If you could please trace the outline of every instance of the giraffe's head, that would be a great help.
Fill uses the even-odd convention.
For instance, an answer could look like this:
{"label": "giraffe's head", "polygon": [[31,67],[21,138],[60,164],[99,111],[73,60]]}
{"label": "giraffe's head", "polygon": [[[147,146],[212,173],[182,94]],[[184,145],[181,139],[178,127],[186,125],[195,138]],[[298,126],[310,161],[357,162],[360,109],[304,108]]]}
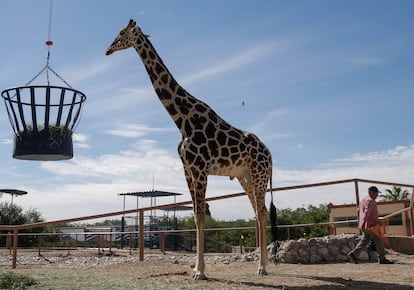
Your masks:
{"label": "giraffe's head", "polygon": [[109,55],[116,51],[126,49],[130,47],[133,47],[135,43],[138,36],[142,33],[140,28],[137,26],[135,21],[131,19],[126,27],[125,27],[121,30],[119,34],[112,43],[107,49],[106,51],[106,55]]}

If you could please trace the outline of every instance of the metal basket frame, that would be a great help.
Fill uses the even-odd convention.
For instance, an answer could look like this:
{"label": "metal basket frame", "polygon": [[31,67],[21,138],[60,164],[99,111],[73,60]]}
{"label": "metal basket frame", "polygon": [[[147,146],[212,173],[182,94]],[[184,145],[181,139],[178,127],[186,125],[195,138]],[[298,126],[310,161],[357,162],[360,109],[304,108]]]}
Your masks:
{"label": "metal basket frame", "polygon": [[[4,90],[1,94],[4,100],[11,126],[15,134],[15,150],[13,157],[20,159],[41,160],[45,159],[40,155],[45,154],[46,160],[56,160],[69,159],[73,157],[71,135],[80,120],[82,105],[86,98],[85,94],[72,88],[58,86],[42,85],[33,85],[29,86],[15,87]],[[25,152],[29,149],[26,145],[23,153],[15,151],[22,147],[17,143],[29,140],[33,136],[33,142],[39,143],[39,138],[51,138],[49,130],[52,127],[60,128],[67,135],[62,142],[66,142],[61,149],[51,148],[49,153],[46,144],[38,144],[41,148],[34,149],[33,156],[29,156],[31,152]]]}

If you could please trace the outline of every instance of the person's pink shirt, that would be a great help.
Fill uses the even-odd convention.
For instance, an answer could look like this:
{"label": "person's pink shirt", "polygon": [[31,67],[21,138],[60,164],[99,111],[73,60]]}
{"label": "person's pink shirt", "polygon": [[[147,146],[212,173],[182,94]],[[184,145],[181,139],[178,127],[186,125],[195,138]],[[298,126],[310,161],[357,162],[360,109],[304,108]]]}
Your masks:
{"label": "person's pink shirt", "polygon": [[361,201],[358,209],[359,211],[359,221],[358,226],[362,229],[366,229],[376,225],[379,223],[378,218],[378,210],[377,205],[375,200],[368,195],[363,199]]}

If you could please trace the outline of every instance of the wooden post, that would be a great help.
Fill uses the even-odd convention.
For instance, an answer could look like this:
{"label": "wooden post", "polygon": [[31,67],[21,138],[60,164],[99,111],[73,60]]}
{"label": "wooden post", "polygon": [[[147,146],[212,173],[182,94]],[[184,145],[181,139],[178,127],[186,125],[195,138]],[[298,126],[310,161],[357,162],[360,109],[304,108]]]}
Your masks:
{"label": "wooden post", "polygon": [[243,241],[244,237],[241,229],[240,231],[239,240],[240,250],[240,254],[243,254]]}
{"label": "wooden post", "polygon": [[411,236],[414,236],[414,212],[413,214],[414,208],[414,186],[413,189],[410,202],[410,209],[409,213],[410,215],[411,231]]}
{"label": "wooden post", "polygon": [[359,192],[358,181],[356,180],[354,181],[355,187],[356,202],[357,208],[359,205],[360,200],[359,197]]}
{"label": "wooden post", "polygon": [[12,268],[15,269],[16,269],[17,265],[17,256],[18,238],[18,230],[16,229],[14,229],[13,236],[13,253]]}
{"label": "wooden post", "polygon": [[6,248],[9,249],[9,253],[11,256],[12,252],[12,244],[13,236],[10,230],[9,231],[7,234],[6,241]]}
{"label": "wooden post", "polygon": [[144,261],[144,212],[143,210],[139,210],[139,259],[140,261]]}
{"label": "wooden post", "polygon": [[[357,220],[357,226],[359,222],[359,209],[358,211],[360,201],[359,192],[358,181],[356,180],[354,181],[355,187],[356,203],[356,210],[357,218],[358,222]],[[359,228],[358,226],[358,228],[359,234],[363,233],[362,232]]]}
{"label": "wooden post", "polygon": [[42,236],[39,235],[38,238],[38,255],[41,256],[41,244]]}
{"label": "wooden post", "polygon": [[[109,244],[109,252],[112,253],[112,233],[109,235],[109,241],[110,239]],[[111,227],[111,232],[112,232],[112,228]]]}
{"label": "wooden post", "polygon": [[164,255],[165,253],[165,236],[164,232],[160,232],[162,233],[159,233],[159,240],[160,246],[160,250]]}
{"label": "wooden post", "polygon": [[67,255],[68,255],[72,254],[70,252],[70,234],[69,237],[67,240],[67,252],[68,250]]}

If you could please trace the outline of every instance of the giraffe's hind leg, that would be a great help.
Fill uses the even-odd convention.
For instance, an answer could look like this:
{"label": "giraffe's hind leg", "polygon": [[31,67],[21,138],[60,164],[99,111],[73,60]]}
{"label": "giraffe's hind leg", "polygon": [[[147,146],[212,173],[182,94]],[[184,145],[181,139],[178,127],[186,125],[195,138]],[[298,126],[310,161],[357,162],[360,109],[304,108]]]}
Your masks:
{"label": "giraffe's hind leg", "polygon": [[259,242],[260,252],[260,256],[258,268],[256,274],[257,276],[267,275],[266,266],[268,263],[267,251],[266,228],[266,221],[267,213],[265,205],[263,199],[263,202],[259,201],[256,197],[257,210],[256,208],[256,217],[258,228]]}
{"label": "giraffe's hind leg", "polygon": [[266,242],[266,225],[267,211],[265,205],[265,190],[257,189],[257,186],[254,186],[250,175],[242,177],[238,177],[238,180],[248,196],[254,210],[256,218],[257,226],[258,231],[257,232],[259,240],[260,254],[259,264],[258,269],[256,273],[257,276],[267,275],[266,266],[268,263]]}

